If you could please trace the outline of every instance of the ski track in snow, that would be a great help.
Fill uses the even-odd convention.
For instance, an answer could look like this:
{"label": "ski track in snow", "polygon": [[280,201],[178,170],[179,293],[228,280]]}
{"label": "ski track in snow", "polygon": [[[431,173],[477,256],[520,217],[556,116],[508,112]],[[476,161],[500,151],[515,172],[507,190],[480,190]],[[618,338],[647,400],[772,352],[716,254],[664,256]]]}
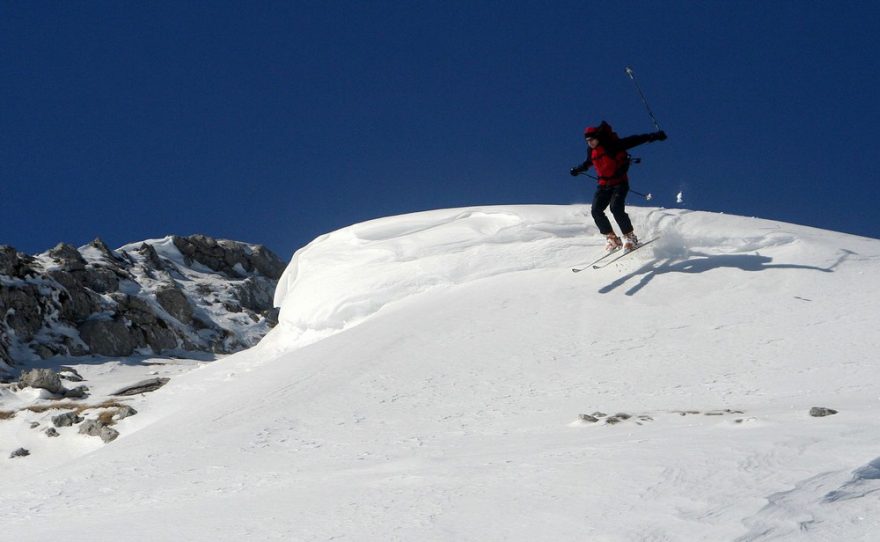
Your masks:
{"label": "ski track in snow", "polygon": [[[629,207],[640,237],[661,240],[606,269],[572,275],[570,267],[601,252],[601,241],[584,206],[506,206],[432,211],[370,221],[324,235],[296,253],[275,294],[282,321],[256,348],[216,362],[164,367],[174,378],[164,389],[136,400],[139,414],[120,423],[121,438],[105,446],[69,432],[61,437],[82,449],[53,457],[46,442],[27,460],[0,458],[6,481],[0,514],[5,534],[18,540],[94,540],[124,524],[127,540],[561,540],[874,540],[880,487],[876,380],[878,263],[880,241],[763,220],[681,210]],[[806,411],[820,404],[840,409],[839,415],[811,419]],[[4,424],[4,439],[31,439],[25,427],[12,434]],[[606,415],[593,424],[577,417],[600,412]],[[119,371],[127,375],[143,369],[134,364]],[[631,416],[617,423],[608,421],[619,412]]]}

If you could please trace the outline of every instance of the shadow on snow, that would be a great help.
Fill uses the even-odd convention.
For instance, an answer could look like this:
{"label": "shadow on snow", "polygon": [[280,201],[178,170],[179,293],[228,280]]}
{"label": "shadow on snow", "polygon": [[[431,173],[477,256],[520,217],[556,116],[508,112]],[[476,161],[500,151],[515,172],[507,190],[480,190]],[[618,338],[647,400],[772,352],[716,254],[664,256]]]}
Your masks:
{"label": "shadow on snow", "polygon": [[674,258],[657,259],[644,265],[639,269],[621,277],[598,291],[603,294],[610,293],[634,278],[641,276],[640,281],[625,292],[629,297],[636,294],[658,276],[669,273],[682,273],[695,274],[723,268],[732,269],[737,269],[748,272],[755,272],[776,269],[793,269],[831,273],[850,256],[856,254],[847,250],[843,250],[841,255],[835,263],[826,268],[814,266],[794,264],[773,264],[771,257],[754,254],[712,255],[701,253],[694,253],[686,260],[678,260]]}

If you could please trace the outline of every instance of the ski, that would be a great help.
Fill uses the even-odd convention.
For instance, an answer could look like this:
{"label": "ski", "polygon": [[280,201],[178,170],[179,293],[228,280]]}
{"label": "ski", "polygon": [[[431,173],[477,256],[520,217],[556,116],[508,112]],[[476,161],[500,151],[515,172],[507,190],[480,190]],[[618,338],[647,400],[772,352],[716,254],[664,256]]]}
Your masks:
{"label": "ski", "polygon": [[626,251],[616,257],[606,261],[600,263],[594,263],[592,266],[593,269],[601,269],[606,267],[616,262],[622,258],[656,241],[660,237],[655,237],[645,242],[641,243],[632,250]]}
{"label": "ski", "polygon": [[578,267],[572,268],[572,272],[577,273],[585,270],[590,268],[603,261],[615,254],[619,252],[622,248],[617,248],[607,252],[604,255],[590,263],[585,265],[582,267]]}

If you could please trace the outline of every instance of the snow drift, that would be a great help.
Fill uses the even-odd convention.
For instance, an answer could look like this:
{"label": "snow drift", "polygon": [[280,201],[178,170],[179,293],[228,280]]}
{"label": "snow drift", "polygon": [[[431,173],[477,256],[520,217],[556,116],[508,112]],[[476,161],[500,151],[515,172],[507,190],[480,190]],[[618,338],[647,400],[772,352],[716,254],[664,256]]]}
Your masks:
{"label": "snow drift", "polygon": [[[878,488],[877,346],[880,241],[764,220],[680,210],[630,208],[639,235],[660,240],[605,270],[572,274],[570,268],[600,254],[602,245],[584,206],[508,206],[434,211],[375,220],[327,234],[297,252],[279,284],[280,324],[256,347],[175,378],[119,426],[120,439],[78,459],[22,478],[15,466],[40,457],[1,459],[7,478],[0,515],[5,534],[23,541],[60,536],[91,541],[115,525],[126,525],[126,539],[262,540],[698,540],[869,539],[877,529]],[[834,408],[840,414],[816,419],[807,414],[814,405]]]}

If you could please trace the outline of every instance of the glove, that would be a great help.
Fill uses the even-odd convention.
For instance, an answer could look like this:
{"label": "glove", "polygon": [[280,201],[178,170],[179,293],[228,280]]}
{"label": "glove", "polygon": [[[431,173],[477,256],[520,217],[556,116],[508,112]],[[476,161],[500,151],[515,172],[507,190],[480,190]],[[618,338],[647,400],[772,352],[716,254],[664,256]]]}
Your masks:
{"label": "glove", "polygon": [[570,175],[573,176],[578,176],[580,172],[579,168],[577,167],[572,167],[570,170]]}
{"label": "glove", "polygon": [[665,141],[667,138],[667,134],[662,129],[654,134],[653,135],[653,140],[658,141]]}

